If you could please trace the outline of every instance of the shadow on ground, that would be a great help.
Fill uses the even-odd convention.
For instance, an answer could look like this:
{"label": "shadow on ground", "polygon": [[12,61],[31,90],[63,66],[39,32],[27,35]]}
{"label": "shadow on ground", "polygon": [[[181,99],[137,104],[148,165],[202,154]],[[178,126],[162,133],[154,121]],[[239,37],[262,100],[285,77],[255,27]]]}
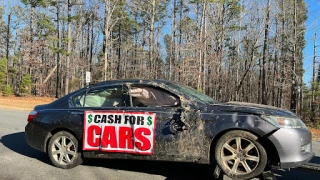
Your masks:
{"label": "shadow on ground", "polygon": [[291,169],[290,171],[288,170],[284,171],[280,170],[274,170],[275,175],[277,179],[278,180],[319,180],[320,178],[320,172],[316,173],[318,172],[307,171],[298,169]]}
{"label": "shadow on ground", "polygon": [[27,144],[25,136],[25,132],[17,132],[19,133],[15,133],[3,136],[2,137],[0,140],[1,143],[6,147],[15,152],[28,157],[34,158],[45,163],[50,164],[50,160],[49,159],[45,153],[39,151],[32,148]]}
{"label": "shadow on ground", "polygon": [[[320,157],[317,156],[313,157],[310,161],[310,163],[313,163],[320,164]],[[320,174],[319,175],[320,177]]]}
{"label": "shadow on ground", "polygon": [[210,166],[206,165],[202,165],[187,163],[162,162],[147,161],[139,160],[117,160],[91,159],[87,159],[83,165],[88,166],[92,166],[103,167],[116,170],[132,171],[158,175],[165,176],[167,180],[192,180],[197,179],[210,180],[214,179],[210,172]]}
{"label": "shadow on ground", "polygon": [[[202,165],[187,163],[159,162],[155,162],[138,160],[112,160],[94,159],[90,159],[85,161],[83,165],[88,166],[92,166],[103,167],[116,170],[132,171],[137,172],[160,175],[166,177],[166,180],[210,180],[214,179],[214,178],[211,172],[212,171],[211,166],[206,165]],[[290,170],[273,170],[275,177],[279,180],[306,180],[304,179],[313,180],[320,180],[320,173],[305,171],[298,169],[292,169]],[[231,178],[225,176],[218,178],[221,179],[227,180]],[[316,160],[320,157],[315,157]],[[258,177],[254,179],[259,179]]]}
{"label": "shadow on ground", "polygon": [[[103,167],[115,170],[120,170],[145,173],[164,176],[168,180],[192,180],[196,179],[203,180],[210,180],[214,179],[210,169],[213,167],[206,165],[201,165],[189,163],[160,162],[145,161],[139,160],[119,160],[93,159],[89,159],[84,162],[83,166],[88,166]],[[22,155],[33,158],[37,159],[42,162],[47,164],[51,164],[51,163],[46,154],[42,152],[36,150],[30,147],[27,143],[25,139],[25,132],[20,132],[3,136],[0,140],[2,144],[11,150]],[[289,171],[274,170],[276,178],[282,180],[319,180],[320,176],[320,173],[304,171],[297,169],[292,169]],[[309,162],[320,164],[320,157],[315,157]],[[230,179],[225,176],[219,179]]]}

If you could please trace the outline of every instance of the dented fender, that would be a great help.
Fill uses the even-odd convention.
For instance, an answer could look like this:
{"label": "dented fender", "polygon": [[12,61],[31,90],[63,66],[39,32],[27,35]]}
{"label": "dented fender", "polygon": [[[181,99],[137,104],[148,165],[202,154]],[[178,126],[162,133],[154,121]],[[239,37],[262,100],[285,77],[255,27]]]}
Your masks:
{"label": "dented fender", "polygon": [[208,114],[203,114],[203,119],[205,119],[209,126],[207,126],[207,130],[211,133],[209,137],[213,138],[218,134],[224,131],[228,130],[237,129],[241,129],[249,131],[262,137],[278,130],[279,128],[260,118],[259,116],[255,115],[245,114],[231,113],[225,114],[215,114],[214,115]]}

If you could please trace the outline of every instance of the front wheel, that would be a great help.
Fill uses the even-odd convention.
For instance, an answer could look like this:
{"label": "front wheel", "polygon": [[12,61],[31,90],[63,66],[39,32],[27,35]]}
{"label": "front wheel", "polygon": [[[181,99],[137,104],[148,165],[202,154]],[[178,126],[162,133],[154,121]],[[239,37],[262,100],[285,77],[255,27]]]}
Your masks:
{"label": "front wheel", "polygon": [[257,176],[261,174],[264,170],[266,166],[267,162],[267,154],[264,148],[259,141],[257,136],[253,134],[246,131],[237,130],[233,131],[230,131],[223,135],[218,141],[215,150],[215,157],[218,164],[222,171],[228,176],[235,179],[249,179]]}
{"label": "front wheel", "polygon": [[52,136],[49,142],[48,149],[48,154],[51,161],[54,165],[60,168],[67,169],[73,168],[74,167],[82,163],[82,158],[81,153],[79,150],[79,145],[78,140],[70,133],[65,131],[62,131],[58,132]]}

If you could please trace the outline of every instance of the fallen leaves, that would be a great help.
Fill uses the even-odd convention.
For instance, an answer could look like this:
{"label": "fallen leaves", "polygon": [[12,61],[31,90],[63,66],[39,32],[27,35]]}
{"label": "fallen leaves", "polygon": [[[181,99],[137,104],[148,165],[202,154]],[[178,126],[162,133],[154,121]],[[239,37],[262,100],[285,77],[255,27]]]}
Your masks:
{"label": "fallen leaves", "polygon": [[45,97],[17,97],[13,96],[7,97],[0,96],[0,108],[4,109],[19,110],[30,111],[37,105],[43,104],[47,104],[55,100],[55,98]]}
{"label": "fallen leaves", "polygon": [[309,127],[310,132],[311,130],[312,135],[312,139],[315,140],[319,141],[320,139],[320,130],[318,129],[311,128]]}

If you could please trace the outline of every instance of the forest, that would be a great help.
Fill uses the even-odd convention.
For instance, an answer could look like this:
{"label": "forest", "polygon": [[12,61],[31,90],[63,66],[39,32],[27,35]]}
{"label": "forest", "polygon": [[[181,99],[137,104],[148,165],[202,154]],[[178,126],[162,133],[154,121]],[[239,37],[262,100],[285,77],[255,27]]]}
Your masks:
{"label": "forest", "polygon": [[319,84],[320,78],[315,61],[313,68],[313,83],[303,82],[303,63],[307,14],[307,8],[304,0],[255,0],[251,1],[239,0],[9,0],[0,0],[0,85],[3,95],[60,97],[86,85],[85,77],[86,71],[91,72],[92,83],[115,79],[166,79],[190,86],[220,101],[240,101],[271,105],[290,110],[315,123],[319,114],[320,91]]}

